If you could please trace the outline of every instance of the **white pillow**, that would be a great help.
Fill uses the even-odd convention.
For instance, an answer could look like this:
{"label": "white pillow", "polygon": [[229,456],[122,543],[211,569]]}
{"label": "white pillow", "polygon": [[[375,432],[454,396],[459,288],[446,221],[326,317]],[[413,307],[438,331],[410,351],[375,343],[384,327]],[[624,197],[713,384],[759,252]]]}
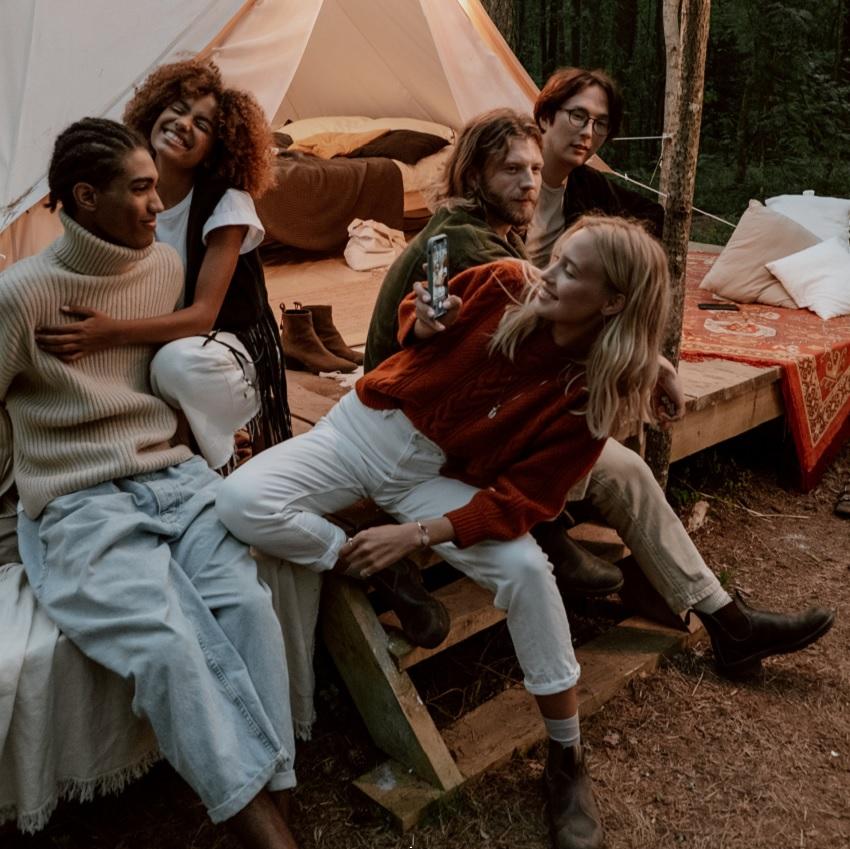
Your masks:
{"label": "white pillow", "polygon": [[782,195],[767,199],[765,204],[773,211],[785,215],[806,228],[823,240],[838,237],[847,245],[850,226],[850,199],[815,196],[813,192],[805,192],[801,195]]}
{"label": "white pillow", "polygon": [[767,269],[779,279],[799,307],[809,308],[824,320],[850,313],[850,252],[841,238],[833,238],[779,260],[767,264]]}
{"label": "white pillow", "polygon": [[739,303],[756,302],[793,309],[797,305],[777,279],[766,269],[765,264],[818,244],[818,237],[794,221],[763,206],[757,200],[751,200],[728,242],[699,286]]}
{"label": "white pillow", "polygon": [[412,118],[385,118],[375,119],[364,116],[323,116],[319,117],[300,119],[277,127],[276,131],[288,134],[296,143],[317,134],[330,132],[341,133],[357,133],[377,129],[409,130],[433,134],[450,141],[454,140],[454,130],[442,124]]}

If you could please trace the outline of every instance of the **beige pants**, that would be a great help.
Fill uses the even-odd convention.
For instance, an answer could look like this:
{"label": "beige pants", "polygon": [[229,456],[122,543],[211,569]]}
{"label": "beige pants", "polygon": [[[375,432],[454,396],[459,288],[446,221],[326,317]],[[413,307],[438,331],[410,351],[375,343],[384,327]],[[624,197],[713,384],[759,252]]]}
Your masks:
{"label": "beige pants", "polygon": [[680,612],[702,602],[708,602],[715,610],[731,599],[705,563],[645,462],[638,454],[612,439],[608,439],[600,457],[590,473],[586,496],[628,546],[642,570],[673,611]]}

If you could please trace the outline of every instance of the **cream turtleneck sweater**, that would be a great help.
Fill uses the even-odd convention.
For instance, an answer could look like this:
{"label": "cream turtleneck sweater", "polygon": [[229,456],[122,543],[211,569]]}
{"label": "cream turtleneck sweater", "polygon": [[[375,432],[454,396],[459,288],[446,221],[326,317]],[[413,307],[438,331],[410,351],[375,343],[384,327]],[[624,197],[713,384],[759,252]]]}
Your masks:
{"label": "cream turtleneck sweater", "polygon": [[160,470],[188,459],[192,453],[184,446],[169,446],[176,427],[176,415],[162,400],[150,394],[149,367],[155,348],[151,345],[130,345],[104,350],[68,364],[38,349],[33,336],[37,327],[74,321],[59,311],[63,305],[77,304],[100,310],[119,320],[166,314],[174,309],[183,289],[183,269],[175,250],[158,242],[140,251],[108,243],[90,233],[63,213],[59,213],[66,233],[41,253],[17,263],[0,275],[0,390],[8,421],[0,424],[0,477],[12,453],[12,470],[23,508],[30,518],[37,518],[51,499],[109,480]]}

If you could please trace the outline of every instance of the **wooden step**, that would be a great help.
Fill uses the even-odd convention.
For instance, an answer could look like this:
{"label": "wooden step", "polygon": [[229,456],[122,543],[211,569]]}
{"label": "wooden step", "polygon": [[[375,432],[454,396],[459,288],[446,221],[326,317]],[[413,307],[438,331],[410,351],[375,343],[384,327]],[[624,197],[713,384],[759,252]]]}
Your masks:
{"label": "wooden step", "polygon": [[[633,616],[578,649],[576,654],[583,669],[578,688],[580,714],[584,719],[597,711],[625,685],[636,676],[654,671],[662,658],[683,650],[705,635],[695,616],[690,631],[670,629]],[[465,782],[510,759],[514,752],[525,751],[545,738],[545,729],[533,698],[521,687],[517,685],[508,688],[462,717],[443,731],[442,736]],[[438,799],[433,786],[420,780],[397,762],[388,760],[353,783],[359,790],[389,813],[397,827],[403,831],[413,827]]]}
{"label": "wooden step", "polygon": [[429,649],[412,646],[399,631],[401,625],[394,611],[387,611],[377,618],[387,628],[393,629],[388,642],[388,650],[394,657],[400,670],[407,669],[440,652],[503,620],[506,612],[493,607],[493,594],[480,587],[468,578],[463,577],[435,591],[432,595],[446,605],[451,621],[451,629],[446,639],[437,648]]}
{"label": "wooden step", "polygon": [[[433,595],[447,607],[451,621],[451,628],[446,639],[437,648],[427,649],[413,646],[400,631],[400,623],[396,614],[391,610],[381,614],[378,618],[388,631],[388,650],[395,659],[399,669],[406,670],[477,633],[504,620],[505,612],[493,607],[493,593],[480,587],[468,578],[459,579],[434,591]],[[570,536],[599,556],[614,562],[628,555],[628,550],[613,530],[603,525],[587,522],[578,525],[570,530]],[[419,565],[423,569],[439,560],[433,553]]]}

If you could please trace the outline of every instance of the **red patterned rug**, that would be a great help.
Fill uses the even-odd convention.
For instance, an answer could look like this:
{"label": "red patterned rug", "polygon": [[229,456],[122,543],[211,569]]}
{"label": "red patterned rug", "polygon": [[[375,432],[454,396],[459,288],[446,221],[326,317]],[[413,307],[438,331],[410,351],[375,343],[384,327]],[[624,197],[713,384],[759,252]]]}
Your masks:
{"label": "red patterned rug", "polygon": [[692,361],[713,358],[741,361],[756,365],[779,365],[782,369],[782,387],[786,416],[798,456],[801,488],[809,489],[817,483],[826,466],[850,435],[850,315],[825,321],[807,309],[794,310],[755,304],[740,305],[740,312],[702,311],[696,305],[715,300],[711,292],[697,288],[718,254],[690,251],[688,258],[681,358]]}

